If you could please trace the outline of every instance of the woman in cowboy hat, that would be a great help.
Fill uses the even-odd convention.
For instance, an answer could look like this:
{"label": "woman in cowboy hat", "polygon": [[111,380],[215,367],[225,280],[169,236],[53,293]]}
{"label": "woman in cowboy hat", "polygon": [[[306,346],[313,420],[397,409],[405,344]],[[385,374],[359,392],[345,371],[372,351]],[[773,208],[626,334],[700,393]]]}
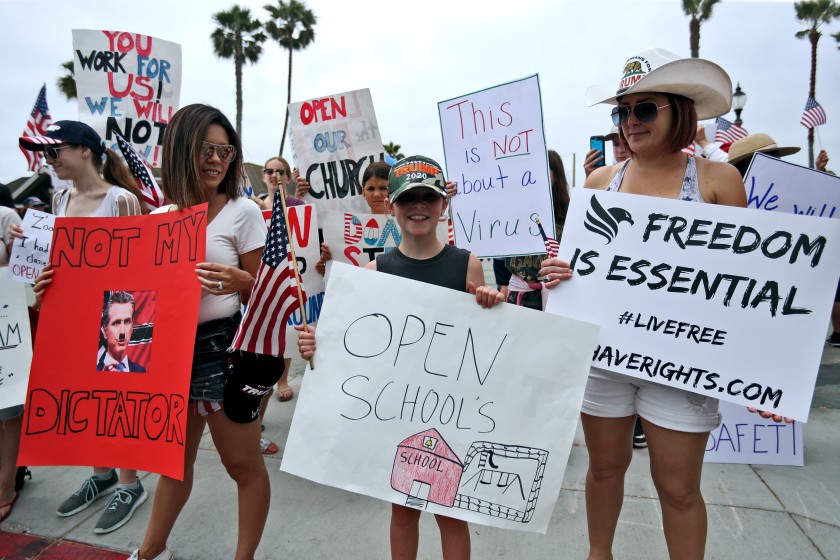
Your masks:
{"label": "woman in cowboy hat", "polygon": [[[591,560],[612,558],[612,545],[623,499],[624,476],[632,456],[631,438],[636,414],[641,416],[649,447],[652,478],[660,499],[666,543],[671,558],[703,559],[707,525],[704,501],[700,491],[701,468],[709,432],[719,425],[718,400],[592,367],[586,389],[581,417],[590,458],[586,481],[586,498]],[[731,80],[718,65],[699,59],[684,59],[661,49],[647,49],[628,58],[617,93],[597,102],[615,105],[611,116],[633,157],[623,163],[595,170],[584,183],[586,188],[743,207],[747,206],[745,191],[737,172],[731,165],[694,158],[680,151],[694,141],[698,118],[707,119],[727,113],[731,104]],[[555,258],[546,260],[540,273],[550,276],[549,288],[572,276],[568,264]]]}

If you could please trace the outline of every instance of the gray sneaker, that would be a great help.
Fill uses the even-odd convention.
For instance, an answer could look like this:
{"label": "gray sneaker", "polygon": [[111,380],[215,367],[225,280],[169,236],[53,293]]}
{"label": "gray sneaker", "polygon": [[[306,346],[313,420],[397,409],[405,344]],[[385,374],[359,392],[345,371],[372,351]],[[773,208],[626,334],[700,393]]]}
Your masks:
{"label": "gray sneaker", "polygon": [[110,476],[104,479],[100,479],[95,476],[90,477],[83,482],[81,488],[63,502],[57,510],[57,515],[61,517],[68,517],[82,511],[99,498],[105,495],[115,491],[118,481],[118,476],[115,469],[110,469]]}
{"label": "gray sneaker", "polygon": [[102,534],[112,532],[126,524],[130,519],[136,509],[148,499],[148,494],[138,479],[138,488],[134,489],[126,489],[118,488],[115,493],[106,506],[95,527],[94,532],[98,534]]}

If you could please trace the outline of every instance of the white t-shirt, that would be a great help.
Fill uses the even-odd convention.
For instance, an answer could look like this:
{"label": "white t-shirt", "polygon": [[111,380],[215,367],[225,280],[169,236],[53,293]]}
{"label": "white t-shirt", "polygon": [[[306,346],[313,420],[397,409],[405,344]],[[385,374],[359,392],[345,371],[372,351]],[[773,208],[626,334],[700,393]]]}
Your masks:
{"label": "white t-shirt", "polygon": [[[267,230],[261,211],[255,203],[243,196],[229,201],[208,225],[206,235],[207,240],[205,261],[239,267],[239,256],[264,246]],[[240,301],[238,293],[222,295],[215,295],[202,290],[198,322],[200,323],[233,315],[240,309]],[[153,211],[153,213],[168,212],[174,206],[164,206]]]}
{"label": "white t-shirt", "polygon": [[[121,201],[126,206],[128,211],[127,215],[140,215],[141,211],[140,204],[135,195],[121,187],[115,186],[111,186],[106,193],[102,202],[96,210],[85,217],[119,217],[119,205]],[[53,213],[57,216],[62,217],[66,216],[66,208],[74,189],[66,189],[54,193],[52,207]]]}

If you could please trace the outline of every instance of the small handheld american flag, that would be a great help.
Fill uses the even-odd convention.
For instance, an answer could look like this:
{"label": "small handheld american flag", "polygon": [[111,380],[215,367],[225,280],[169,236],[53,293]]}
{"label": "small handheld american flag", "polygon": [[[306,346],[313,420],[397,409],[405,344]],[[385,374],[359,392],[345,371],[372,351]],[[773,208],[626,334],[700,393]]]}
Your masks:
{"label": "small handheld american flag", "polygon": [[557,257],[559,250],[559,244],[557,240],[553,238],[547,237],[547,236],[541,223],[538,216],[535,213],[532,218],[538,227],[540,233],[543,239],[549,258]]}
{"label": "small handheld american flag", "polygon": [[[32,111],[26,123],[22,136],[44,136],[47,132],[47,128],[52,122],[49,112],[46,97],[46,87],[44,83],[41,88]],[[21,146],[20,148],[24,155],[27,161],[28,171],[33,172],[37,170],[44,160],[43,152],[26,150]]]}
{"label": "small handheld american flag", "polygon": [[294,310],[300,307],[297,279],[289,253],[289,238],[282,196],[276,196],[273,204],[272,215],[261,262],[244,316],[232,343],[232,348],[259,354],[269,354],[275,356],[282,356],[285,349],[285,330],[288,318]]}
{"label": "small handheld american flag", "polygon": [[721,143],[734,142],[746,137],[748,133],[745,129],[738,125],[731,122],[724,118],[718,117],[716,120],[716,126],[715,141]]}
{"label": "small handheld american flag", "polygon": [[827,123],[827,115],[823,109],[813,97],[808,97],[800,123],[807,128],[813,128]]}
{"label": "small handheld american flag", "polygon": [[152,169],[145,159],[139,154],[132,147],[119,133],[115,133],[118,145],[128,166],[140,189],[143,201],[149,210],[153,210],[163,205],[164,201],[164,196],[152,173]]}

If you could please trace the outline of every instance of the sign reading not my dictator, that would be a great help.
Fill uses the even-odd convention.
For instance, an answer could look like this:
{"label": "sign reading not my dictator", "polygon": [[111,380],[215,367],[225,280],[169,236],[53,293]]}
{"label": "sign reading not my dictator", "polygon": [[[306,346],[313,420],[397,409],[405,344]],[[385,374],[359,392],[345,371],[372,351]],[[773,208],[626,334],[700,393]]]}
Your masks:
{"label": "sign reading not my dictator", "polygon": [[559,255],[573,267],[573,277],[553,290],[546,310],[601,325],[599,343],[593,354],[594,366],[700,394],[771,411],[806,422],[840,269],[840,223],[833,219],[800,216],[583,189],[572,198]]}

